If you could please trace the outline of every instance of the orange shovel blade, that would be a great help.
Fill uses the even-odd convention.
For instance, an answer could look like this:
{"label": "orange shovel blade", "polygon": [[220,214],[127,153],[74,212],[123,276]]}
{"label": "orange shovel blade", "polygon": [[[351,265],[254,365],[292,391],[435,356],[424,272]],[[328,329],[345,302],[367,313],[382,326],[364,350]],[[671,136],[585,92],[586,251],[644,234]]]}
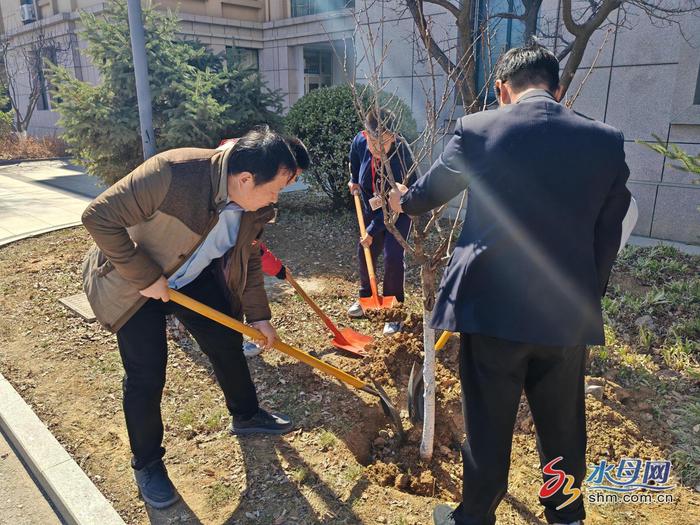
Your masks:
{"label": "orange shovel blade", "polygon": [[367,355],[365,348],[367,345],[373,342],[373,338],[359,333],[349,328],[342,328],[335,336],[331,342],[335,347],[355,354],[363,357]]}
{"label": "orange shovel blade", "polygon": [[360,305],[363,311],[381,309],[390,309],[398,304],[396,297],[392,296],[373,296],[369,297],[364,297],[360,298]]}

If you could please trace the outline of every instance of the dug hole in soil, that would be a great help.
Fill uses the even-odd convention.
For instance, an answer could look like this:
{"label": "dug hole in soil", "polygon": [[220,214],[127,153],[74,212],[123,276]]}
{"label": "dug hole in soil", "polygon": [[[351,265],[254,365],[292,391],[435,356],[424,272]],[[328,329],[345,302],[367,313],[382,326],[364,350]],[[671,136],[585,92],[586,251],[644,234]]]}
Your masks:
{"label": "dug hole in soil", "polygon": [[[368,479],[384,487],[392,486],[403,492],[457,502],[461,500],[461,486],[462,468],[460,447],[464,437],[464,426],[459,378],[459,336],[452,336],[442,350],[437,353],[436,372],[436,414],[433,458],[429,461],[423,461],[418,454],[422,436],[422,422],[414,426],[407,417],[406,410],[401,410],[406,436],[402,442],[391,425],[379,417],[375,420],[376,428],[364,427],[370,434],[358,435],[353,439],[366,441],[366,456],[359,455],[358,460],[366,466]],[[635,407],[636,396],[621,388],[609,378],[589,378],[587,383],[604,386],[604,395],[602,401],[587,395],[587,424],[588,436],[587,459],[605,459],[610,462],[616,462],[623,458],[657,459],[663,457],[663,453],[635,423],[626,417]],[[371,322],[404,321],[402,333],[376,340],[367,348],[368,356],[353,368],[362,379],[375,381],[386,390],[397,407],[405,407],[407,403],[407,388],[411,367],[415,363],[422,368],[423,356],[423,334],[422,317],[399,308],[391,311],[369,312]],[[534,424],[526,400],[523,395],[516,420],[513,447],[513,460],[517,462],[520,451],[533,452]],[[520,475],[516,469],[511,469],[511,482]],[[664,436],[655,436],[657,444]]]}

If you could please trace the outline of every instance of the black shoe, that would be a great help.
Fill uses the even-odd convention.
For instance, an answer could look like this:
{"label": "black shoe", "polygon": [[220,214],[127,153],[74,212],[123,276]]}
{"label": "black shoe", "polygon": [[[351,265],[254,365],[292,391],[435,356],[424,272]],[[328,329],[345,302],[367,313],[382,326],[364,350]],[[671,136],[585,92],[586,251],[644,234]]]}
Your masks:
{"label": "black shoe", "polygon": [[454,518],[454,509],[450,506],[446,504],[440,504],[434,508],[433,517],[434,525],[456,525],[456,522]]}
{"label": "black shoe", "polygon": [[251,418],[247,420],[242,420],[236,417],[231,425],[230,432],[235,435],[243,435],[260,433],[263,434],[275,434],[277,435],[289,433],[293,428],[293,424],[290,418],[280,414],[268,412],[261,408],[259,408],[257,413]]}
{"label": "black shoe", "polygon": [[144,501],[152,507],[158,509],[163,509],[170,506],[179,500],[179,496],[169,478],[163,460],[159,460],[139,470],[134,470],[134,477],[140,494]]}

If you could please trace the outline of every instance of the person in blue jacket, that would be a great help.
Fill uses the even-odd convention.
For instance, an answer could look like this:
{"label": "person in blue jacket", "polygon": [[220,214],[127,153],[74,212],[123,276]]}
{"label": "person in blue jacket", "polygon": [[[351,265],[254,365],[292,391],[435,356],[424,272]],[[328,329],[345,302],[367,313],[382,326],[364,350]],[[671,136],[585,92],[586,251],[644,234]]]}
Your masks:
{"label": "person in blue jacket", "polygon": [[[397,117],[390,111],[382,108],[378,113],[373,110],[367,113],[363,130],[356,135],[351,145],[349,157],[351,176],[349,187],[351,193],[358,191],[361,199],[367,235],[358,243],[358,252],[360,276],[359,297],[371,297],[370,283],[364,253],[364,246],[369,247],[375,268],[378,256],[383,250],[384,266],[383,295],[396,297],[399,302],[404,302],[404,249],[391,232],[386,229],[381,203],[376,197],[383,198],[381,178],[383,172],[393,177],[395,181],[409,186],[415,176],[407,176],[413,164],[413,160],[408,147],[397,133]],[[412,221],[408,215],[402,213],[395,224],[402,236],[407,240]],[[363,311],[358,300],[348,309],[348,315],[353,318],[363,318]],[[385,324],[384,334],[389,335],[398,332],[401,328],[400,323],[391,322]],[[382,169],[381,153],[382,148],[392,170]],[[386,194],[391,188],[387,182],[383,189]]]}

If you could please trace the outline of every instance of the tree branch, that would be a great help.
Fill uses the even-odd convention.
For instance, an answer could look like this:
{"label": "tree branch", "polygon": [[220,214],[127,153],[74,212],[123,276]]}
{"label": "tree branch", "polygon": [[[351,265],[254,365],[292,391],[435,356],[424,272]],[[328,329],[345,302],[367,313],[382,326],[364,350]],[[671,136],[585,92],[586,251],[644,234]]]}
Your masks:
{"label": "tree branch", "polygon": [[525,13],[521,14],[507,12],[503,12],[491,15],[490,16],[491,18],[495,18],[508,19],[524,21],[527,15],[527,10]]}
{"label": "tree branch", "polygon": [[420,33],[423,41],[430,54],[434,57],[443,70],[449,75],[455,68],[454,64],[440,47],[434,39],[428,27],[427,22],[423,14],[423,0],[406,0],[406,3],[412,15],[414,22]]}
{"label": "tree branch", "polygon": [[425,2],[440,6],[451,13],[456,18],[460,17],[460,12],[458,7],[452,4],[447,0],[424,0]]}
{"label": "tree branch", "polygon": [[562,0],[562,18],[564,22],[566,28],[568,32],[575,36],[579,36],[581,33],[583,28],[573,20],[572,8],[572,4],[571,0]]}

